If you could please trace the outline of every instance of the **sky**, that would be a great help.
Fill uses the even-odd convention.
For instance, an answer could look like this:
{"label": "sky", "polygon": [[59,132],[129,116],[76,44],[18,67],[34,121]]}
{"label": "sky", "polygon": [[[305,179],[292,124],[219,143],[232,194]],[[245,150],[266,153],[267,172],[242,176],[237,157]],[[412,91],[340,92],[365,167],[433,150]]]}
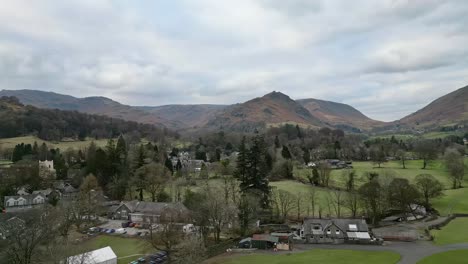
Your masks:
{"label": "sky", "polygon": [[350,104],[371,118],[386,121],[398,119],[419,109],[433,100],[468,84],[468,0],[439,1],[435,0],[320,0],[147,0],[116,0],[38,1],[17,0],[3,2],[0,11],[0,89],[36,89],[78,96],[105,96],[125,104],[137,105],[190,104],[206,103],[217,104],[239,103],[275,91],[281,91],[294,99],[315,98]]}

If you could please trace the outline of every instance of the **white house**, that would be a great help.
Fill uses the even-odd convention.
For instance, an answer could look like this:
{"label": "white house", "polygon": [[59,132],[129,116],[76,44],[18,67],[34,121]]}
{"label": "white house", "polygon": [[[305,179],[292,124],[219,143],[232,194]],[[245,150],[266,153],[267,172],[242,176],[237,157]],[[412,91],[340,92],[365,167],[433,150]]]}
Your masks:
{"label": "white house", "polygon": [[108,246],[103,248],[92,251],[78,255],[69,257],[67,259],[67,264],[117,264],[117,257],[113,250]]}
{"label": "white house", "polygon": [[46,201],[46,197],[42,194],[32,194],[30,195],[10,196],[5,196],[4,198],[5,208],[20,207],[27,207],[44,204]]}

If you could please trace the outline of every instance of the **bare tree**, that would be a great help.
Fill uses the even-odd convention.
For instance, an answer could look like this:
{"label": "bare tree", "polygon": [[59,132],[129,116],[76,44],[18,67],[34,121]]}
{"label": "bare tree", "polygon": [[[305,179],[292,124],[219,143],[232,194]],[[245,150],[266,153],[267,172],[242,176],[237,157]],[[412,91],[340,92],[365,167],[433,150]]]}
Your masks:
{"label": "bare tree", "polygon": [[439,181],[433,176],[429,174],[421,174],[416,176],[415,182],[416,186],[420,192],[423,197],[424,201],[424,206],[427,208],[431,207],[430,206],[430,199],[438,197],[442,195],[443,195],[443,186],[441,182]]}
{"label": "bare tree", "polygon": [[345,198],[342,191],[338,190],[333,190],[328,193],[328,194],[330,198],[330,202],[333,207],[335,214],[339,219],[341,216],[341,210],[343,206],[345,201],[344,198]]}
{"label": "bare tree", "polygon": [[204,242],[199,236],[193,235],[186,238],[177,246],[177,250],[172,259],[172,263],[181,264],[197,264],[202,262],[205,258],[206,254],[206,250]]}
{"label": "bare tree", "polygon": [[184,236],[182,230],[181,226],[176,223],[176,219],[172,217],[167,218],[165,219],[169,220],[164,223],[159,223],[156,227],[152,223],[150,230],[150,234],[148,238],[149,243],[156,249],[168,252],[169,263],[171,260],[172,254],[176,252],[177,248],[176,248],[178,244],[182,241]]}
{"label": "bare tree", "polygon": [[450,148],[445,151],[444,157],[446,166],[452,179],[452,185],[453,189],[457,188],[461,188],[461,184],[464,176],[464,164],[462,155],[456,149],[452,149]]}
{"label": "bare tree", "polygon": [[421,140],[417,142],[416,141],[414,149],[415,151],[423,161],[423,165],[422,169],[426,169],[428,161],[431,160],[435,159],[437,156],[437,145],[435,141],[433,140]]}
{"label": "bare tree", "polygon": [[210,223],[213,227],[214,233],[213,231],[215,242],[220,242],[220,235],[223,229],[223,228],[227,227],[229,223],[232,223],[237,212],[237,209],[235,205],[231,203],[226,203],[226,201],[221,188],[210,187],[212,188],[206,188],[204,191],[206,195],[206,198],[204,202],[205,210]]}
{"label": "bare tree", "polygon": [[316,188],[312,188],[309,193],[309,202],[311,207],[312,213],[312,217],[315,217],[315,211],[318,198],[316,194]]}
{"label": "bare tree", "polygon": [[303,194],[302,193],[298,193],[296,196],[296,204],[297,216],[297,220],[299,221],[301,217],[301,210]]}
{"label": "bare tree", "polygon": [[278,205],[280,215],[284,222],[285,219],[286,220],[291,211],[294,210],[296,205],[295,202],[297,198],[294,195],[287,191],[283,190],[277,190],[274,195],[276,196],[276,202]]}
{"label": "bare tree", "polygon": [[328,187],[331,174],[331,169],[330,165],[326,162],[321,162],[318,164],[318,168],[320,179],[321,185],[325,187]]}
{"label": "bare tree", "polygon": [[353,218],[356,218],[357,213],[359,209],[360,203],[359,205],[360,198],[358,193],[356,192],[358,191],[352,191],[347,193],[346,193],[345,197],[344,204],[343,204],[345,208],[349,209]]}
{"label": "bare tree", "polygon": [[157,194],[163,190],[166,182],[170,176],[170,173],[166,167],[160,164],[151,163],[138,168],[135,173],[137,177],[143,179],[144,189],[150,193],[153,202],[155,202]]}

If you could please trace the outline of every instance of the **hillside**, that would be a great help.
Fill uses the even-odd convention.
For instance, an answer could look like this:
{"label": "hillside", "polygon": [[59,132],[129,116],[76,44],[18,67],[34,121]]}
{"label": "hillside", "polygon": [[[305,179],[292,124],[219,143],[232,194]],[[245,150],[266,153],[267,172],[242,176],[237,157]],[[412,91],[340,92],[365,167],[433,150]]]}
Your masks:
{"label": "hillside", "polygon": [[69,110],[92,114],[97,114],[125,120],[148,124],[152,124],[174,128],[180,125],[177,121],[172,122],[172,121],[164,119],[155,114],[150,113],[134,107],[122,104],[105,97],[95,97],[77,98],[72,96],[59,94],[51,92],[47,92],[34,90],[0,90],[0,96],[13,96],[19,99],[22,104],[34,106],[40,108],[44,108],[64,110]]}
{"label": "hillside", "polygon": [[411,127],[417,129],[421,129],[434,128],[439,126],[461,124],[468,122],[468,85],[453,92],[441,97],[430,103],[430,104],[414,113],[407,116],[394,123],[402,126]]}
{"label": "hillside", "polygon": [[228,106],[224,105],[218,105],[200,104],[198,105],[169,105],[150,107],[152,106],[144,107],[137,107],[146,112],[153,114],[162,118],[166,120],[171,120],[174,122],[179,122],[179,127],[188,127],[192,128],[197,127],[201,127],[205,126],[208,122]]}
{"label": "hillside", "polygon": [[301,104],[305,108],[314,116],[324,123],[328,124],[331,126],[339,127],[345,129],[363,129],[365,130],[383,124],[383,122],[373,120],[366,116],[356,109],[349,105],[340,103],[315,99],[301,99],[296,101]]}
{"label": "hillside", "polygon": [[8,97],[4,96],[0,98],[0,127],[0,138],[7,138],[30,135],[35,135],[44,140],[61,140],[65,138],[80,139],[85,139],[86,137],[101,138],[108,138],[115,137],[123,133],[127,133],[137,131],[143,136],[155,135],[165,133],[162,129],[159,129],[152,125],[122,120],[104,116],[81,113],[74,111],[66,111],[54,109],[43,109],[28,105],[24,105],[15,97]]}
{"label": "hillside", "polygon": [[211,120],[207,123],[207,127],[221,129],[229,129],[241,131],[252,131],[259,128],[282,123],[291,123],[314,127],[321,127],[325,125],[300,104],[281,92],[273,92],[260,97],[256,98],[241,104],[238,104],[227,107],[224,111],[218,114]]}

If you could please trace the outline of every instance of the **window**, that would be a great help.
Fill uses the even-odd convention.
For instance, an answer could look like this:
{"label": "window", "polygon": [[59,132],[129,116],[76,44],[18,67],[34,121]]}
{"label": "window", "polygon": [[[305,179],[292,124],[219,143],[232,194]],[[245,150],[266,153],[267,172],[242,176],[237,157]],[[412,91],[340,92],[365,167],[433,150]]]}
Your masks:
{"label": "window", "polygon": [[340,230],[336,230],[336,235],[339,235],[340,234]]}
{"label": "window", "polygon": [[355,224],[349,224],[349,230],[353,231],[357,231],[358,229],[357,230],[357,225]]}
{"label": "window", "polygon": [[331,235],[331,230],[329,228],[327,231],[328,236],[330,233]]}

